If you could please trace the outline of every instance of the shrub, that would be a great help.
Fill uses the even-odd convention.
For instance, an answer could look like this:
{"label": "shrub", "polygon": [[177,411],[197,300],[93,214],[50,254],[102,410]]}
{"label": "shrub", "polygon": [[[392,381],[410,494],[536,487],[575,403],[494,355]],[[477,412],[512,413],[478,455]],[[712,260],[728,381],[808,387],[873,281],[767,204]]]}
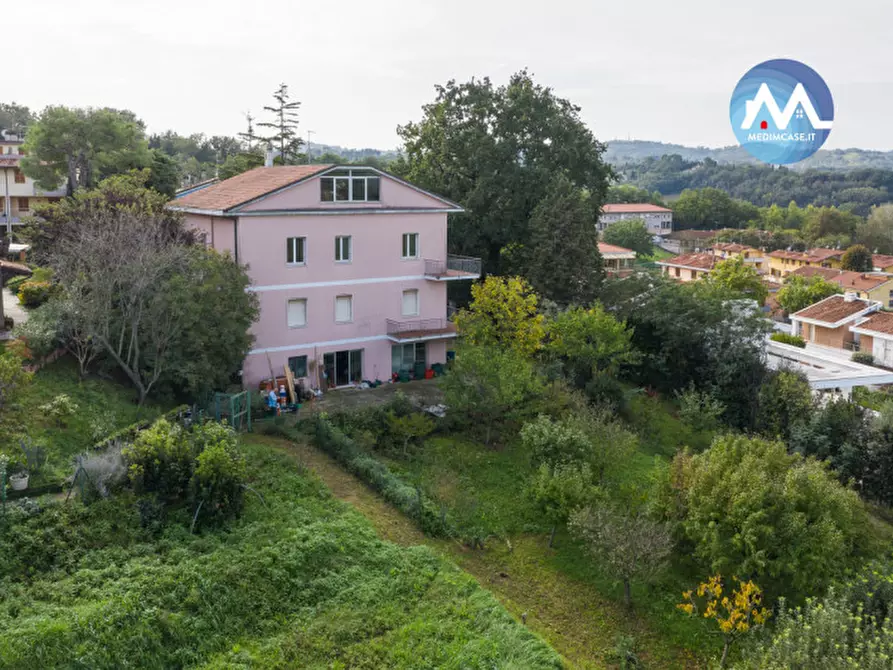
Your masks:
{"label": "shrub", "polygon": [[875,362],[874,357],[871,353],[865,352],[854,352],[851,357],[851,359],[853,362],[865,365],[873,366]]}
{"label": "shrub", "polygon": [[585,385],[585,393],[587,397],[593,404],[602,406],[606,409],[615,412],[621,411],[625,408],[626,394],[624,387],[615,377],[605,373],[600,373],[593,376]]}
{"label": "shrub", "polygon": [[15,325],[14,318],[8,315],[4,315],[3,326],[3,330],[9,331],[13,329]]}
{"label": "shrub", "polygon": [[24,275],[19,275],[11,278],[7,281],[5,285],[13,294],[17,294],[22,284],[31,279],[31,277]]}
{"label": "shrub", "polygon": [[800,336],[790,334],[781,332],[771,334],[770,339],[777,342],[801,348],[806,348],[806,341]]}
{"label": "shrub", "polygon": [[47,281],[38,281],[30,280],[23,283],[19,288],[18,297],[23,306],[30,308],[35,308],[40,306],[49,300],[55,292],[55,285]]}
{"label": "shrub", "polygon": [[65,427],[65,419],[77,413],[79,407],[68,394],[59,394],[53,398],[50,402],[40,406],[39,410],[56,421],[57,425]]}
{"label": "shrub", "polygon": [[126,481],[127,469],[120,448],[112,447],[104,452],[85,454],[76,457],[73,485],[79,488],[82,501],[88,503],[94,500],[107,498]]}
{"label": "shrub", "polygon": [[182,497],[189,489],[192,471],[194,453],[187,435],[180,426],[172,424],[165,419],[160,419],[149,428],[141,432],[131,445],[124,448],[122,452],[127,462],[130,481],[137,493],[152,492],[163,498],[173,498]]}
{"label": "shrub", "polygon": [[239,515],[243,506],[244,498],[244,484],[247,474],[245,457],[239,452],[235,436],[232,430],[218,423],[208,423],[195,429],[193,434],[206,444],[197,457],[195,470],[191,482],[192,496],[198,508],[197,517],[205,521],[218,522]]}
{"label": "shrub", "polygon": [[61,345],[64,344],[62,332],[62,314],[58,300],[53,300],[30,312],[27,320],[19,324],[15,329],[15,336],[26,341],[29,348],[37,358],[48,355]]}

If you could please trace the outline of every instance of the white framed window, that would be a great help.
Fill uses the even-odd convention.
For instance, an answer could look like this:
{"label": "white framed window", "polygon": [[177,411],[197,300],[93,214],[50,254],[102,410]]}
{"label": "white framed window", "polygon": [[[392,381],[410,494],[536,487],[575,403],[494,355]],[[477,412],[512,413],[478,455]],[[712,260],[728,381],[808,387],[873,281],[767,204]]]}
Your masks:
{"label": "white framed window", "polygon": [[348,295],[344,295],[342,296],[337,296],[335,300],[335,321],[339,323],[345,323],[353,321],[352,296]]}
{"label": "white framed window", "polygon": [[351,236],[335,236],[335,262],[347,262],[351,261]]}
{"label": "white framed window", "polygon": [[411,259],[419,257],[419,233],[404,233],[402,237],[402,259]]}
{"label": "white framed window", "polygon": [[306,260],[306,237],[291,237],[286,239],[287,253],[287,264],[294,265],[305,264]]}
{"label": "white framed window", "polygon": [[410,290],[404,290],[402,294],[402,316],[417,316],[419,313],[419,293],[417,289],[412,289]]}
{"label": "white framed window", "polygon": [[380,198],[380,177],[374,171],[367,169],[349,169],[345,168],[331,171],[324,176],[320,178],[320,196],[322,202],[378,202]]}
{"label": "white framed window", "polygon": [[289,328],[298,328],[306,326],[307,320],[307,300],[302,298],[288,300],[287,317]]}

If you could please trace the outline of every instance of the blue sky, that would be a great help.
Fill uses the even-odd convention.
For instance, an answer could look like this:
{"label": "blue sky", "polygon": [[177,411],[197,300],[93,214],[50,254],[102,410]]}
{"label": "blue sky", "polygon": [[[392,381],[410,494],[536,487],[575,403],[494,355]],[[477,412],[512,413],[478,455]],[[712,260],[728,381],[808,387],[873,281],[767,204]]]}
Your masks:
{"label": "blue sky", "polygon": [[580,2],[383,0],[363,1],[256,0],[250,3],[227,0],[30,0],[4,6],[3,24],[9,51],[2,96],[39,109],[48,104],[111,106],[133,109],[153,131],[172,128],[182,133],[234,134],[244,128],[243,113],[249,109],[259,116],[279,82],[287,82],[301,105],[302,134],[314,130],[313,141],[356,147],[390,148],[397,145],[396,125],[420,118],[422,105],[434,98],[434,84],[488,75],[499,83],[525,65],[542,82],[582,107],[582,116],[599,139],[634,138],[713,147],[735,143],[728,119],[728,100],[739,77],[758,62],[779,57],[797,58],[817,70],[828,82],[836,103],[835,125],[825,148],[856,147],[892,150],[893,136],[888,111],[893,105],[893,43],[887,31],[893,23],[893,3],[871,0],[842,3],[825,0],[730,3],[711,0]]}

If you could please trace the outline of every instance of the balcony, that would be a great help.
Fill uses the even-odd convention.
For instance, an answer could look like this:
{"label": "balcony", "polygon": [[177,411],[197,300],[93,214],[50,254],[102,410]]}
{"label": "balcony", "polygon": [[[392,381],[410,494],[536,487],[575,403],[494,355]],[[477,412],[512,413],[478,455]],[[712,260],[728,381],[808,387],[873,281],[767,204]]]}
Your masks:
{"label": "balcony", "polygon": [[389,340],[400,343],[416,342],[441,339],[448,339],[456,337],[456,326],[447,319],[434,318],[402,321],[386,319],[386,333]]}
{"label": "balcony", "polygon": [[472,280],[481,277],[481,259],[470,257],[454,255],[448,255],[446,260],[439,260],[425,259],[424,275],[426,279],[435,281]]}

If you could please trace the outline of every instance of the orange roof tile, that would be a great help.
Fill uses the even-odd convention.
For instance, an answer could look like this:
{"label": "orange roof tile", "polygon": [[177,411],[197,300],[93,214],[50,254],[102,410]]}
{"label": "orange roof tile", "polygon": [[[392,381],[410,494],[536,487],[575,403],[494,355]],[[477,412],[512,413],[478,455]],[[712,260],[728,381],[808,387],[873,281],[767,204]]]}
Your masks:
{"label": "orange roof tile", "polygon": [[598,245],[599,252],[604,255],[610,253],[610,254],[619,253],[636,253],[632,250],[620,246],[599,242]]}
{"label": "orange roof tile", "polygon": [[169,207],[222,211],[228,210],[267,194],[305,179],[323,171],[330,169],[333,165],[299,165],[288,166],[258,167],[215,184],[187,194],[168,203]]}
{"label": "orange roof tile", "polygon": [[879,311],[874,313],[864,322],[858,325],[859,329],[871,330],[875,332],[893,335],[893,312],[883,312]]}
{"label": "orange roof tile", "polygon": [[672,213],[670,209],[646,203],[636,204],[623,203],[621,204],[605,204],[602,209],[604,213]]}
{"label": "orange roof tile", "polygon": [[824,299],[791,315],[792,318],[804,318],[822,322],[831,325],[855,316],[877,303],[857,298],[849,300],[839,294]]}
{"label": "orange roof tile", "polygon": [[657,263],[659,265],[676,266],[694,268],[702,270],[711,270],[714,266],[716,262],[716,258],[712,254],[706,253],[698,253],[696,252],[673,257]]}
{"label": "orange roof tile", "polygon": [[771,252],[769,256],[775,258],[785,258],[793,260],[800,260],[810,262],[821,262],[833,258],[841,256],[844,252],[840,250],[817,248],[802,252],[779,250]]}
{"label": "orange roof tile", "polygon": [[857,290],[867,291],[872,290],[893,280],[893,276],[880,273],[863,273],[827,268],[805,266],[791,272],[790,274],[804,277],[821,276],[827,280],[837,284],[845,289],[849,288]]}
{"label": "orange roof tile", "polygon": [[889,255],[874,254],[872,263],[874,268],[884,268],[888,267],[893,266],[893,256]]}

